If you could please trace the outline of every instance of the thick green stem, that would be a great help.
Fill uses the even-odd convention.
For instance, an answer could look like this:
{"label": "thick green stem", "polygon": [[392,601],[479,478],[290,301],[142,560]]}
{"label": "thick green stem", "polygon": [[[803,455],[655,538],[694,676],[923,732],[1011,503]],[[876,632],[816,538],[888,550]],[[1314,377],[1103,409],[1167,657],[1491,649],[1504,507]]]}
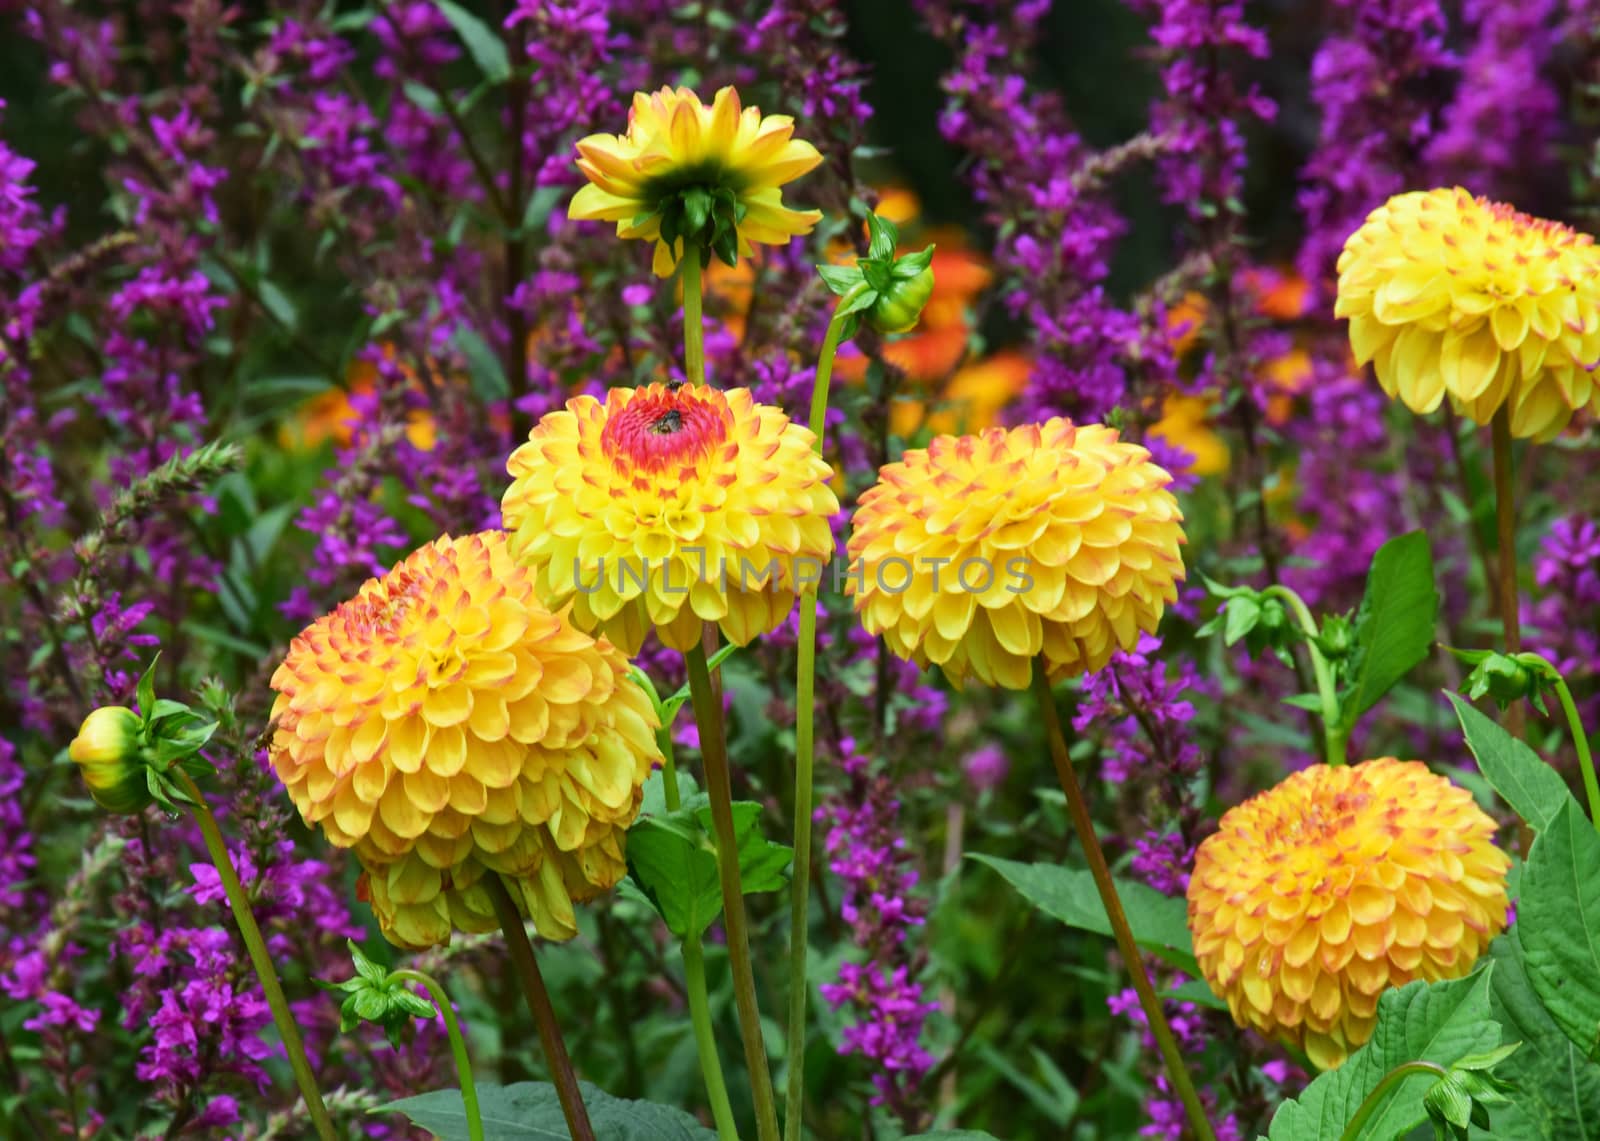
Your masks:
{"label": "thick green stem", "polygon": [[1347,736],[1341,725],[1339,707],[1332,669],[1317,644],[1319,632],[1315,619],[1301,597],[1293,589],[1275,584],[1262,592],[1263,596],[1277,597],[1288,605],[1304,633],[1318,692],[1324,729],[1324,759],[1328,764],[1337,766],[1347,763]]}
{"label": "thick green stem", "polygon": [[[1505,654],[1514,655],[1521,651],[1521,644],[1515,542],[1515,499],[1509,406],[1502,406],[1492,419],[1493,472],[1496,503],[1498,590]],[[1523,736],[1524,714],[1520,701],[1507,706],[1504,723],[1506,728],[1513,736]]]}
{"label": "thick green stem", "polygon": [[1033,687],[1045,726],[1051,754],[1077,837],[1083,849],[1118,947],[1128,969],[1141,1006],[1162,1057],[1169,1080],[1184,1107],[1195,1138],[1199,1141],[1217,1141],[1144,965],[1143,956],[1129,925],[1070,759],[1044,662],[1039,658],[1034,665]]}
{"label": "thick green stem", "polygon": [[201,789],[186,772],[176,766],[169,770],[193,801],[193,811],[261,987],[284,1045],[286,1054],[315,1130],[322,1141],[335,1141],[335,1131],[322,1097],[301,1037],[243,887],[215,819],[205,802]]}
{"label": "thick green stem", "polygon": [[[791,902],[789,992],[787,1038],[788,1070],[785,1103],[785,1136],[788,1141],[799,1141],[803,1133],[804,1057],[806,1042],[806,1014],[809,992],[807,970],[814,770],[814,713],[815,639],[818,603],[816,586],[805,589],[799,600],[800,618],[797,654],[796,753],[794,804],[794,848]],[[819,358],[810,411],[810,428],[814,436],[814,450],[821,456],[823,449],[829,388],[834,358],[845,324],[837,317],[830,322]]]}
{"label": "thick green stem", "polygon": [[698,727],[717,850],[727,940],[742,1040],[752,1088],[752,1097],[760,1141],[779,1141],[775,1101],[762,1032],[748,937],[748,925],[742,889],[736,834],[732,813],[731,782],[723,732],[721,705],[713,690],[704,649],[698,645],[685,653],[692,704]]}
{"label": "thick green stem", "polygon": [[1356,1113],[1340,1136],[1340,1141],[1359,1141],[1361,1131],[1382,1103],[1389,1090],[1406,1078],[1418,1074],[1430,1074],[1440,1079],[1448,1078],[1449,1074],[1443,1067],[1430,1062],[1418,1060],[1404,1063],[1389,1071],[1367,1096],[1359,1107]]}
{"label": "thick green stem", "polygon": [[685,359],[686,377],[689,384],[702,385],[706,382],[704,354],[702,305],[703,299],[702,270],[699,251],[687,248],[682,259]]}
{"label": "thick green stem", "polygon": [[687,996],[700,1064],[705,1080],[712,1113],[720,1141],[738,1141],[738,1134],[718,1053],[710,1012],[702,938],[697,935],[684,940],[682,946]]}
{"label": "thick green stem", "polygon": [[471,1063],[464,1037],[448,996],[441,985],[431,975],[409,968],[402,968],[389,973],[384,982],[409,982],[421,985],[425,988],[443,1017],[457,1072],[465,1110],[470,1141],[484,1141],[483,1125]]}
{"label": "thick green stem", "polygon": [[[713,1116],[721,1141],[739,1141],[711,1020],[702,939],[697,935],[684,940],[682,944],[686,991],[699,1060]],[[676,777],[671,727],[664,715],[659,698],[651,687],[650,691],[662,723],[657,732],[658,743],[663,759],[663,787],[665,803],[669,811],[677,811],[682,803]]]}
{"label": "thick green stem", "polygon": [[572,1141],[596,1141],[571,1061],[567,1053],[552,1004],[519,911],[498,874],[488,871],[483,880],[506,938],[507,948],[537,1028],[545,1056]]}
{"label": "thick green stem", "polygon": [[1600,832],[1600,783],[1597,778],[1588,738],[1573,697],[1563,677],[1551,665],[1550,672],[1555,676],[1555,690],[1568,722],[1569,728],[1575,744],[1592,821]]}

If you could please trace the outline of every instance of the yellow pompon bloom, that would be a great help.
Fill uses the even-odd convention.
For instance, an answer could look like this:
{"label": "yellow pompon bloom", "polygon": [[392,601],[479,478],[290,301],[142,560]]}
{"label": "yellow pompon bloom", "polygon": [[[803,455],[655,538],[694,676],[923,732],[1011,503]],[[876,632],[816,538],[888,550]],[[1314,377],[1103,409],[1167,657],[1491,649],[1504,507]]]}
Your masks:
{"label": "yellow pompon bloom", "polygon": [[1600,259],[1591,237],[1554,222],[1530,217],[1457,188],[1400,194],[1372,212],[1346,244],[1338,262],[1337,316],[1349,318],[1351,346],[1360,365],[1370,360],[1385,391],[1419,414],[1433,412],[1448,395],[1454,407],[1479,424],[1487,424],[1502,406],[1509,406],[1512,435],[1543,440],[1555,437],[1586,404],[1600,409],[1600,393],[1591,370],[1600,362]]}
{"label": "yellow pompon bloom", "polygon": [[1201,971],[1241,1025],[1293,1042],[1323,1069],[1336,1067],[1371,1035],[1382,991],[1419,979],[1434,981],[1463,977],[1506,922],[1508,857],[1492,843],[1496,826],[1465,791],[1419,762],[1382,758],[1350,766],[1314,765],[1224,814],[1218,831],[1200,845],[1188,891],[1189,922]]}
{"label": "yellow pompon bloom", "polygon": [[1115,430],[1056,418],[1045,423],[963,437],[942,436],[881,469],[878,482],[860,497],[848,546],[851,574],[846,587],[868,632],[881,634],[894,652],[923,666],[936,663],[957,687],[971,674],[985,684],[1020,690],[1029,686],[1032,659],[1042,653],[1052,680],[1102,668],[1117,648],[1132,649],[1141,633],[1153,631],[1184,574],[1179,547],[1184,541],[1181,512],[1167,485],[1172,478],[1141,447],[1120,441]]}
{"label": "yellow pompon bloom", "polygon": [[[785,245],[795,236],[810,233],[821,212],[790,209],[783,204],[780,187],[818,166],[822,157],[812,144],[793,138],[793,118],[781,115],[763,116],[757,107],[743,108],[735,88],[723,87],[707,107],[691,89],[665,87],[651,94],[635,93],[625,135],[594,134],[578,141],[578,166],[590,182],[576,193],[567,211],[571,219],[616,222],[618,237],[655,240],[654,272],[669,277],[683,255],[685,237],[714,250],[729,264],[751,252],[751,243]],[[704,192],[698,203],[689,201],[694,192]]]}
{"label": "yellow pompon bloom", "polygon": [[498,926],[482,876],[494,871],[546,939],[567,939],[577,933],[573,905],[611,888],[625,873],[624,831],[637,815],[644,780],[659,757],[652,702],[628,675],[629,661],[615,646],[584,633],[539,602],[531,575],[512,560],[502,531],[441,538],[419,550],[298,635],[272,679],[278,723],[270,754],[276,770],[307,825],[320,825],[332,844],[353,849],[366,870],[361,887],[389,941],[414,949],[448,942],[453,929],[484,932]]}
{"label": "yellow pompon bloom", "polygon": [[650,625],[669,647],[685,651],[699,643],[704,621],[718,625],[729,641],[741,646],[781,624],[806,582],[819,583],[835,547],[829,522],[840,506],[828,483],[833,471],[813,450],[814,435],[775,407],[759,405],[746,389],[654,384],[640,389],[611,389],[603,402],[585,394],[543,418],[507,462],[512,484],[502,500],[503,517],[515,556],[533,569],[541,596],[560,606],[571,600],[573,621],[584,630],[600,630],[630,653],[636,653]]}

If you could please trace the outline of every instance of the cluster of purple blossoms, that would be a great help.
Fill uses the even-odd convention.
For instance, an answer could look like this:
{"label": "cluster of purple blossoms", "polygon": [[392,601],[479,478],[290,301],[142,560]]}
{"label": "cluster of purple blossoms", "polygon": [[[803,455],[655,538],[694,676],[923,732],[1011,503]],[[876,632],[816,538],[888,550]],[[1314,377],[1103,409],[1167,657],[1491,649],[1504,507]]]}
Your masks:
{"label": "cluster of purple blossoms", "polygon": [[926,902],[913,893],[918,880],[899,821],[900,804],[887,774],[847,738],[840,742],[844,758],[839,767],[849,786],[816,810],[816,821],[827,828],[823,847],[831,870],[844,884],[839,914],[849,924],[853,943],[866,954],[863,962],[842,964],[837,982],[822,985],[821,994],[836,1009],[849,1008],[855,1019],[841,1041],[840,1052],[858,1054],[873,1063],[874,1105],[884,1105],[907,1121],[916,1121],[915,1090],[935,1061],[921,1043],[925,1020],[939,1005],[923,1000],[923,987],[915,978],[918,963],[907,947],[908,932],[924,922]]}

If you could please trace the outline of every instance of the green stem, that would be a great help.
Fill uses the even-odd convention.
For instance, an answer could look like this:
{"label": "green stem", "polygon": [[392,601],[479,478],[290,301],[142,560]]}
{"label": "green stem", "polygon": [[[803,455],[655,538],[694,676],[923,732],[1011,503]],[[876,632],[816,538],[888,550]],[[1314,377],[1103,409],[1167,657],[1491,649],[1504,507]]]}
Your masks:
{"label": "green stem", "polygon": [[[789,991],[787,1038],[788,1070],[785,1103],[785,1134],[787,1141],[801,1141],[803,1122],[806,1011],[809,995],[807,970],[814,770],[814,711],[815,637],[817,621],[817,590],[814,585],[801,594],[797,673],[795,790],[794,797],[794,847],[791,903]],[[846,323],[837,318],[830,322],[819,357],[810,410],[810,428],[815,438],[813,446],[818,456],[823,453],[828,395],[835,354]]]}
{"label": "green stem", "polygon": [[[684,939],[682,946],[686,991],[699,1060],[720,1141],[739,1141],[711,1019],[702,940],[699,935]],[[663,789],[667,810],[678,811],[681,801],[676,775],[671,727],[664,715],[658,695],[648,687],[662,723],[657,731],[657,740],[663,759]]]}
{"label": "green stem", "polygon": [[779,1141],[775,1100],[762,1032],[748,937],[748,925],[741,883],[736,833],[732,813],[731,780],[725,746],[720,702],[713,691],[704,648],[698,645],[685,653],[692,704],[698,727],[718,858],[726,934],[742,1040],[752,1088],[752,1097],[760,1141]]}
{"label": "green stem", "polygon": [[442,1015],[454,1059],[466,1113],[469,1141],[484,1141],[483,1125],[471,1063],[463,1034],[447,994],[439,983],[429,975],[411,968],[402,968],[388,973],[385,983],[404,981],[422,985],[427,991]]}
{"label": "green stem", "polygon": [[486,872],[483,880],[506,939],[507,948],[537,1028],[541,1043],[569,1132],[573,1141],[596,1141],[574,1070],[563,1041],[558,1022],[520,913],[498,873]]}
{"label": "green stem", "polygon": [[689,384],[704,385],[706,381],[704,356],[702,307],[703,301],[702,270],[699,251],[688,247],[682,259],[685,359],[686,375]]}
{"label": "green stem", "polygon": [[1443,1067],[1430,1062],[1418,1060],[1404,1063],[1389,1071],[1366,1097],[1340,1137],[1340,1141],[1358,1141],[1361,1130],[1379,1107],[1388,1091],[1395,1085],[1411,1075],[1428,1073],[1440,1079],[1447,1079],[1449,1074]]}
{"label": "green stem", "polygon": [[322,1097],[302,1040],[248,900],[217,823],[195,781],[178,766],[169,770],[193,802],[192,807],[210,857],[214,865],[284,1046],[287,1057],[316,1132],[321,1141],[335,1141],[335,1131]]}
{"label": "green stem", "polygon": [[719,1057],[710,1013],[702,938],[697,935],[684,940],[682,946],[687,995],[700,1064],[705,1081],[719,1141],[738,1141],[738,1134]]}
{"label": "green stem", "polygon": [[[1521,644],[1515,542],[1515,492],[1513,484],[1513,464],[1509,405],[1503,405],[1492,419],[1493,472],[1496,503],[1497,547],[1499,605],[1506,653],[1511,656],[1521,652]],[[1507,707],[1504,722],[1506,729],[1514,736],[1523,736],[1524,716],[1522,704],[1516,701]]]}
{"label": "green stem", "polygon": [[1600,832],[1600,782],[1597,778],[1588,738],[1573,697],[1564,678],[1551,662],[1536,654],[1525,653],[1519,656],[1525,660],[1535,660],[1544,667],[1547,677],[1552,678],[1556,693],[1566,717],[1571,735],[1575,744],[1592,820]]}
{"label": "green stem", "polygon": [[1133,935],[1087,807],[1086,800],[1072,766],[1044,662],[1039,658],[1034,665],[1033,686],[1043,719],[1051,753],[1078,840],[1082,846],[1117,945],[1129,971],[1142,1008],[1165,1065],[1169,1081],[1184,1106],[1193,1134],[1201,1141],[1217,1141],[1185,1063],[1144,965],[1143,955]]}
{"label": "green stem", "polygon": [[1347,735],[1341,726],[1339,707],[1332,669],[1317,644],[1319,632],[1315,619],[1301,597],[1290,588],[1275,584],[1262,592],[1262,597],[1278,597],[1290,608],[1305,636],[1306,644],[1311,660],[1319,698],[1324,731],[1324,759],[1328,764],[1337,766],[1345,764],[1347,759]]}

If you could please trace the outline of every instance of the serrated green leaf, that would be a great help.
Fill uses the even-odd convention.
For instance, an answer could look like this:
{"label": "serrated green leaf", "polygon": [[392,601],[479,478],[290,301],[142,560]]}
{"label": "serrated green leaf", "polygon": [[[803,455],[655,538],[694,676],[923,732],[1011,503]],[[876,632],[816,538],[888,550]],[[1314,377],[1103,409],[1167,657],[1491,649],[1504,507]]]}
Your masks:
{"label": "serrated green leaf", "polygon": [[[967,857],[995,869],[1034,906],[1066,925],[1108,936],[1113,934],[1090,871],[1053,864],[1019,862],[970,852]],[[1187,908],[1183,899],[1165,896],[1141,883],[1118,880],[1116,886],[1137,943],[1192,976],[1198,975],[1187,919]]]}
{"label": "serrated green leaf", "polygon": [[1505,1039],[1519,1043],[1519,1048],[1498,1067],[1497,1074],[1515,1087],[1515,1095],[1510,1104],[1494,1113],[1494,1141],[1548,1141],[1551,1137],[1579,1141],[1600,1141],[1600,1065],[1586,1061],[1573,1043],[1552,1020],[1528,978],[1515,928],[1495,940],[1489,950],[1494,964],[1491,997],[1494,1018],[1503,1025]]}
{"label": "serrated green leaf", "polygon": [[1564,780],[1529,747],[1454,693],[1447,693],[1461,724],[1467,745],[1477,760],[1480,771],[1499,794],[1535,832],[1542,832],[1552,821],[1563,805],[1575,802]]}
{"label": "serrated green leaf", "polygon": [[[1447,1068],[1460,1058],[1489,1049],[1500,1043],[1501,1028],[1492,1021],[1489,1000],[1492,964],[1465,978],[1429,985],[1420,980],[1381,995],[1378,1016],[1372,1039],[1338,1069],[1319,1075],[1296,1100],[1282,1104],[1271,1120],[1268,1141],[1338,1141],[1364,1100],[1393,1068],[1410,1061],[1430,1061]],[[1426,1119],[1423,1097],[1437,1079],[1432,1075],[1416,1073],[1392,1085],[1356,1141],[1388,1141],[1402,1137]]]}
{"label": "serrated green leaf", "polygon": [[[679,811],[640,817],[628,834],[627,857],[631,876],[660,913],[670,930],[681,939],[700,936],[721,913],[722,901],[711,810],[704,794],[685,799]],[[783,872],[793,856],[790,848],[769,843],[759,830],[761,806],[751,802],[733,802],[732,807],[743,891],[747,894],[778,890],[787,883]]]}
{"label": "serrated green leaf", "polygon": [[1530,981],[1552,1018],[1590,1062],[1600,1060],[1600,873],[1600,836],[1583,816],[1577,803],[1569,799],[1536,839],[1523,872],[1516,929]]}
{"label": "serrated green leaf", "polygon": [[451,0],[432,0],[461,39],[485,79],[494,84],[504,83],[511,77],[511,64],[503,41],[486,23],[473,13]]}
{"label": "serrated green leaf", "polygon": [[1425,532],[1415,531],[1389,540],[1374,554],[1362,600],[1354,621],[1348,682],[1340,697],[1341,720],[1346,731],[1411,669],[1427,657],[1434,639],[1439,597],[1436,589],[1431,549]]}
{"label": "serrated green leaf", "polygon": [[[538,1081],[504,1086],[480,1082],[476,1086],[485,1135],[498,1141],[569,1141],[570,1136],[554,1085]],[[589,1083],[578,1082],[597,1141],[715,1141],[716,1134],[679,1108],[613,1097]],[[449,1088],[376,1106],[370,1113],[403,1113],[416,1125],[433,1133],[441,1141],[468,1141],[466,1111],[459,1090]]]}

